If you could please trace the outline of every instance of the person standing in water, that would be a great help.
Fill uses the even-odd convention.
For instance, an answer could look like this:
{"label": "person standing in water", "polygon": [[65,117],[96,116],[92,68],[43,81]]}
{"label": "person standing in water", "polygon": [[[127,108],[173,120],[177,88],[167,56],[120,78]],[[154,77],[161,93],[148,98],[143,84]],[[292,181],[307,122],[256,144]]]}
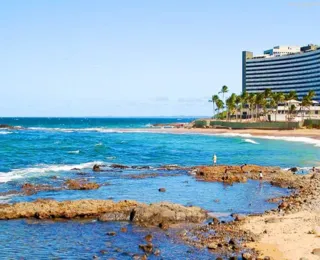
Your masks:
{"label": "person standing in water", "polygon": [[216,154],[214,154],[213,159],[213,165],[216,165],[217,163],[217,158]]}

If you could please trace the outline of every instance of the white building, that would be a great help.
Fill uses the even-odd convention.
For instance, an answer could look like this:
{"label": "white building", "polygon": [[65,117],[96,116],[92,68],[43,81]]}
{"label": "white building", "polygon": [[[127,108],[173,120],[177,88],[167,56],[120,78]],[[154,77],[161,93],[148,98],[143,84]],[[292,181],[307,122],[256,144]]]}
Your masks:
{"label": "white building", "polygon": [[299,46],[276,46],[269,50],[264,51],[264,54],[269,55],[275,57],[286,55],[294,54],[302,52],[301,51],[301,47]]}

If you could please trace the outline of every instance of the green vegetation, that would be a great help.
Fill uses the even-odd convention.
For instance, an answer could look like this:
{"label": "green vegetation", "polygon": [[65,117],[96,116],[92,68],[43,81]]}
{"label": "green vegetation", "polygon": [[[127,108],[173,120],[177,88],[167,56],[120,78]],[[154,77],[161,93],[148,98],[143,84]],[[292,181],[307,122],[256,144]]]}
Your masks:
{"label": "green vegetation", "polygon": [[[263,92],[257,93],[248,93],[244,92],[239,95],[232,93],[229,97],[225,99],[225,93],[228,93],[228,87],[224,85],[218,95],[213,95],[212,98],[213,107],[214,111],[213,118],[217,119],[228,120],[232,118],[238,119],[242,120],[243,110],[245,107],[248,111],[245,119],[250,119],[253,121],[261,121],[261,116],[266,117],[272,110],[276,110],[275,121],[277,121],[278,108],[278,104],[281,103],[287,102],[291,100],[297,100],[297,94],[294,90],[286,94],[281,92],[274,92],[273,93],[271,89],[267,89]],[[309,91],[307,95],[303,97],[302,101],[301,106],[309,109],[309,113],[310,115],[310,110],[313,103],[312,99],[316,96],[314,91]],[[296,105],[291,105],[287,108],[285,107],[288,119],[291,118],[296,111]],[[222,94],[222,101],[219,97],[219,94]],[[240,115],[238,118],[238,113]]]}
{"label": "green vegetation", "polygon": [[194,127],[199,128],[205,128],[207,125],[207,121],[203,120],[196,120],[194,124]]}

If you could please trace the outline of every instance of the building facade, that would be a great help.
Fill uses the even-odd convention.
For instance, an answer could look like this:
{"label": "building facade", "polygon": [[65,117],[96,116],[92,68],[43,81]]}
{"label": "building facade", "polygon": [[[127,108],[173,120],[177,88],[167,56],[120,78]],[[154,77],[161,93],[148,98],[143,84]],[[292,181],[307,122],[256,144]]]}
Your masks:
{"label": "building facade", "polygon": [[287,93],[291,91],[296,91],[300,100],[301,98],[307,94],[309,90],[314,90],[316,94],[314,99],[318,101],[320,100],[320,47],[312,44],[311,45],[300,47],[292,46],[277,46],[270,50],[264,52],[264,54],[259,56],[254,56],[252,52],[244,51],[242,54],[242,90],[248,93],[257,93],[262,92],[266,89],[270,88],[274,92],[280,92]]}

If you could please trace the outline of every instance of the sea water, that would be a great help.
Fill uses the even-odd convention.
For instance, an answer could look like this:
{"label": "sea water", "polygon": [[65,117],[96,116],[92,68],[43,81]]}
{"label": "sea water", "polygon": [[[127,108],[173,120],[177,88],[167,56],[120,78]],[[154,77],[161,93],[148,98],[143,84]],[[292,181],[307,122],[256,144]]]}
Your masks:
{"label": "sea water", "polygon": [[[254,181],[226,186],[220,183],[209,183],[197,181],[184,170],[171,171],[169,176],[161,169],[161,165],[174,164],[182,166],[204,165],[211,164],[213,154],[217,155],[219,164],[253,164],[279,166],[285,168],[296,166],[307,168],[317,166],[320,158],[320,152],[317,141],[307,138],[281,137],[256,137],[238,134],[207,135],[190,133],[187,129],[183,134],[155,133],[146,132],[149,126],[156,123],[177,123],[190,122],[193,118],[0,118],[0,124],[19,125],[19,129],[0,129],[0,193],[20,189],[23,183],[46,184],[59,187],[68,179],[85,178],[103,185],[98,190],[80,191],[63,190],[59,191],[43,191],[30,196],[20,196],[16,195],[0,196],[0,202],[5,203],[32,201],[38,198],[50,198],[58,200],[91,199],[112,199],[116,201],[130,199],[148,203],[163,201],[199,206],[211,212],[226,216],[232,213],[259,213],[277,206],[266,202],[267,199],[288,194],[287,190]],[[0,258],[16,259],[22,257],[26,259],[38,258],[61,259],[89,259],[95,255],[102,259],[113,257],[117,259],[132,259],[132,253],[139,253],[137,246],[143,239],[143,235],[151,231],[126,223],[104,223],[93,221],[84,222],[70,221],[62,222],[16,220],[12,221],[0,221]],[[199,259],[199,251],[167,237],[162,231],[153,230],[164,259]],[[107,167],[114,163],[135,166],[150,166],[150,169],[139,170],[135,169],[113,170]],[[118,231],[122,225],[128,226],[128,232],[111,238],[106,235],[107,230]],[[106,165],[107,172],[93,173],[92,168],[95,163]],[[146,174],[157,173],[155,178],[130,178],[131,175]],[[212,256],[206,251],[201,253],[201,259],[208,259]],[[157,192],[160,187],[167,188],[165,193]],[[81,169],[74,172],[73,168]],[[104,249],[107,253],[101,254]]]}

